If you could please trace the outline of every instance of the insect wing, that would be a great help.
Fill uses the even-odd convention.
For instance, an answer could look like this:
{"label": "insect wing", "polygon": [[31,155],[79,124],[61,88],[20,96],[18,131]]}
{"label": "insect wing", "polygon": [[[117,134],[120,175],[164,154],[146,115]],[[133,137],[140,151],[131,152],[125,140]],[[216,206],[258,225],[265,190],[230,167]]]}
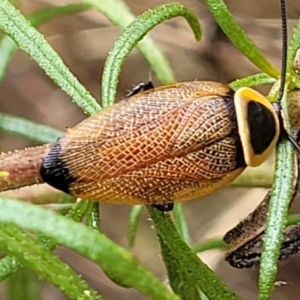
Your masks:
{"label": "insect wing", "polygon": [[232,134],[234,130],[232,119],[233,115],[232,98],[227,87],[217,84],[212,88],[209,84],[207,89],[197,82],[188,82],[155,89],[149,92],[142,93],[121,102],[84,121],[69,131],[60,141],[60,160],[73,180],[70,184],[69,189],[71,194],[85,198],[93,198],[100,201],[142,203],[158,203],[174,201],[179,197],[187,198],[195,194],[201,188],[206,193],[223,178],[237,169],[236,162],[237,150],[235,146],[236,141]]}

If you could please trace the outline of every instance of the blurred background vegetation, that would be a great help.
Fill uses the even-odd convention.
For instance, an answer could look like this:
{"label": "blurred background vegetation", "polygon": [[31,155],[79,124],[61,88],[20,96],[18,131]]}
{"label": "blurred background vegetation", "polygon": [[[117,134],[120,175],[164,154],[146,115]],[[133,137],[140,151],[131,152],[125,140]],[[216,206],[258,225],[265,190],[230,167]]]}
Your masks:
{"label": "blurred background vegetation", "polygon": [[[256,69],[233,47],[220,30],[201,1],[192,0],[179,1],[194,11],[199,17],[203,29],[204,35],[200,43],[195,42],[190,30],[183,20],[179,18],[164,23],[151,32],[151,36],[160,46],[169,60],[174,71],[177,81],[197,80],[212,80],[226,83],[238,78],[255,73]],[[106,56],[113,43],[121,32],[98,12],[90,10],[76,15],[56,18],[41,26],[40,30],[76,76],[99,101],[101,73]],[[15,55],[0,86],[0,111],[25,118],[63,130],[76,124],[86,117],[43,73],[39,67],[19,50]],[[226,188],[200,200],[185,203],[184,207],[192,238],[194,243],[200,243],[209,238],[221,236],[254,208],[264,195],[267,190],[259,189]],[[281,39],[279,1],[257,0],[248,1],[228,0],[226,2],[245,30],[271,61],[280,69],[281,60]],[[141,300],[145,298],[133,290],[119,287],[105,277],[99,268],[89,261],[66,249],[60,247],[56,253],[73,268],[94,288],[106,299],[122,299]],[[224,260],[224,251],[214,250],[200,254],[204,261],[236,292],[244,299],[251,300],[257,298],[257,270],[237,270],[230,267]],[[151,270],[163,280],[166,276],[159,254],[158,244],[146,211],[142,217],[135,246],[130,249],[147,268]],[[111,238],[122,246],[129,248],[127,240],[127,224],[130,207],[126,206],[101,204],[101,221],[104,232]],[[121,75],[117,98],[122,99],[126,93],[134,84],[151,78],[155,85],[159,85],[144,59],[137,51],[133,51],[123,67]],[[299,299],[300,255],[296,256],[280,263],[278,279],[288,282],[287,286],[277,287],[272,300]],[[21,149],[34,144],[26,140],[7,135],[1,134],[1,150]],[[39,0],[33,1],[21,0],[20,10],[27,15],[39,9],[58,4],[53,0]],[[127,4],[135,14],[139,14],[149,8],[172,1],[154,0],[150,1],[126,0]],[[49,285],[41,282],[40,287],[43,292],[43,300],[57,299],[62,300],[66,298],[61,292]],[[300,1],[287,0],[287,5],[290,28],[294,23],[300,12]],[[5,299],[5,289],[8,283],[1,283],[0,288],[0,299]],[[26,190],[24,198],[31,198],[30,190]],[[60,0],[59,4],[67,4],[76,2]]]}

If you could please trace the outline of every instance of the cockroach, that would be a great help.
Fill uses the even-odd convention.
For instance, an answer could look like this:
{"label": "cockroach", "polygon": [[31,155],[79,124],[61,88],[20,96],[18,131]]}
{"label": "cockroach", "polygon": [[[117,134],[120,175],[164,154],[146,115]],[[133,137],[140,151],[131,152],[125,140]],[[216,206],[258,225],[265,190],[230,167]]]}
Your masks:
{"label": "cockroach", "polygon": [[281,129],[279,119],[273,107],[265,97],[250,88],[242,88],[234,92],[228,87],[219,83],[195,81],[178,83],[172,85],[149,89],[134,95],[112,106],[85,120],[70,130],[53,145],[44,159],[39,172],[44,181],[52,186],[76,197],[114,203],[158,205],[168,209],[174,202],[192,199],[208,194],[229,183],[244,170],[246,166],[259,166],[274,148],[279,138]]}
{"label": "cockroach", "polygon": [[[280,137],[287,136],[283,124],[280,107],[277,102],[273,105],[262,95],[254,90],[246,87],[234,91],[227,86],[216,82],[200,81],[192,81],[173,84],[154,88],[151,83],[143,83],[135,87],[124,100],[88,118],[73,128],[68,129],[65,135],[57,140],[54,144],[40,149],[43,157],[35,182],[43,181],[56,188],[77,197],[103,202],[116,203],[153,205],[162,210],[171,210],[174,202],[194,199],[210,193],[230,183],[248,166],[256,167],[264,161],[274,148]],[[32,155],[30,150],[26,150],[28,155]]]}

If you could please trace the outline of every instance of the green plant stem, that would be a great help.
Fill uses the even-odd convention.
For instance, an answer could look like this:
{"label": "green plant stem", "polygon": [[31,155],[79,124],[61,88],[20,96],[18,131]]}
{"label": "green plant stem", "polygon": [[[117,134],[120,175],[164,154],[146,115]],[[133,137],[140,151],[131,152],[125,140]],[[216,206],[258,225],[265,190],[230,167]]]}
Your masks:
{"label": "green plant stem", "polygon": [[[173,257],[177,259],[179,265],[178,269],[182,270],[181,275],[187,280],[195,282],[200,290],[205,294],[208,299],[218,300],[241,299],[233,293],[196,255],[193,251],[182,239],[178,233],[168,214],[164,214],[154,208],[148,207],[149,213],[154,223],[156,231],[161,243],[160,242],[161,247],[166,247],[166,251],[171,251]],[[178,280],[176,276],[174,280]],[[173,270],[168,274],[173,273]]]}
{"label": "green plant stem", "polygon": [[278,78],[279,74],[278,70],[270,63],[245,33],[241,27],[240,27],[235,19],[229,11],[224,1],[222,0],[205,0],[205,2],[209,8],[215,19],[218,23],[227,36],[236,47],[238,49],[253,63],[263,72],[271,76],[271,77]]}
{"label": "green plant stem", "polygon": [[[263,250],[261,259],[259,283],[259,288],[260,292],[259,297],[260,300],[266,300],[270,298],[274,287],[274,283],[277,271],[277,263],[281,245],[283,238],[283,233],[287,223],[287,218],[289,207],[293,192],[294,170],[294,150],[293,146],[289,141],[283,140],[278,144],[276,154],[276,164],[274,181],[271,193],[271,198],[267,217],[266,228],[264,236]],[[281,104],[285,116],[287,132],[289,132],[289,120],[287,112],[287,93],[285,89]]]}

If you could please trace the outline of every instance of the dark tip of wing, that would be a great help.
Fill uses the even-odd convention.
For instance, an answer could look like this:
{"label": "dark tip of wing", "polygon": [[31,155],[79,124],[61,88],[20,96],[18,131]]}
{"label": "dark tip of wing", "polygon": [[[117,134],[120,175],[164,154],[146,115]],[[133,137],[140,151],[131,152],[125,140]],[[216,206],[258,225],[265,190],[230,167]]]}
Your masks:
{"label": "dark tip of wing", "polygon": [[62,150],[60,142],[60,138],[52,147],[47,155],[44,159],[41,166],[40,170],[40,174],[43,180],[50,185],[66,193],[70,193],[70,185],[76,180],[70,174],[67,166],[61,159],[61,154]]}

